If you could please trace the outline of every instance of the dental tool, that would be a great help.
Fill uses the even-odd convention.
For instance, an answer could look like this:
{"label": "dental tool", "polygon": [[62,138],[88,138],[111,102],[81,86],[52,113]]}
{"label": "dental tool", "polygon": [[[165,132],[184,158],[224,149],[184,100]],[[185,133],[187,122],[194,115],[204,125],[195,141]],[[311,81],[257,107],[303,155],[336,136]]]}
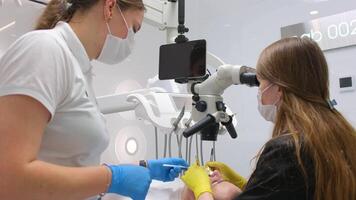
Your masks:
{"label": "dental tool", "polygon": [[212,148],[210,154],[210,161],[214,161],[214,148]]}
{"label": "dental tool", "polygon": [[[191,137],[189,138],[185,138],[186,144],[186,150],[185,154],[186,152],[185,159],[187,160],[188,164],[190,164],[191,158],[191,150],[192,140],[193,138]],[[192,120],[192,117],[190,117],[184,124],[186,128],[189,128]]]}
{"label": "dental tool", "polygon": [[188,169],[188,167],[180,165],[175,165],[167,164],[163,164],[163,167],[167,167],[180,168],[186,170]]}
{"label": "dental tool", "polygon": [[158,153],[159,149],[158,151],[159,148],[158,143],[158,130],[156,126],[154,126],[155,132],[155,155],[157,160],[159,156]]}
{"label": "dental tool", "polygon": [[176,134],[178,149],[178,154],[181,159],[182,157],[181,143],[179,137],[179,136],[177,132],[179,128],[179,124],[183,117],[185,112],[185,105],[184,105],[181,110],[181,111],[178,116],[172,123],[173,128],[172,129],[168,134],[168,149],[169,157],[172,157],[172,134],[174,133]]}
{"label": "dental tool", "polygon": [[208,175],[211,176],[213,175],[213,171],[210,167],[206,167],[205,169]]}
{"label": "dental tool", "polygon": [[213,146],[210,153],[210,160],[211,162],[216,161],[216,150],[215,141],[213,141],[213,145],[211,146]]}
{"label": "dental tool", "polygon": [[203,152],[204,154],[203,149],[203,141],[202,137],[203,137],[200,133],[200,138],[199,136],[200,140],[200,155],[201,165],[204,165],[204,161]]}

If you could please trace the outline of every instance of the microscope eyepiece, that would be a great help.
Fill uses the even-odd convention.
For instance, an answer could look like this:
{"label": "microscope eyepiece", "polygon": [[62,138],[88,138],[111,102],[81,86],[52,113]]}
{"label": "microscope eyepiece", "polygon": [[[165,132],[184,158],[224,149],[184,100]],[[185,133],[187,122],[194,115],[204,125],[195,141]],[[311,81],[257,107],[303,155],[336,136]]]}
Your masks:
{"label": "microscope eyepiece", "polygon": [[241,84],[245,84],[251,87],[258,87],[260,84],[255,73],[249,72],[244,72],[246,73],[241,73],[240,76],[240,80]]}

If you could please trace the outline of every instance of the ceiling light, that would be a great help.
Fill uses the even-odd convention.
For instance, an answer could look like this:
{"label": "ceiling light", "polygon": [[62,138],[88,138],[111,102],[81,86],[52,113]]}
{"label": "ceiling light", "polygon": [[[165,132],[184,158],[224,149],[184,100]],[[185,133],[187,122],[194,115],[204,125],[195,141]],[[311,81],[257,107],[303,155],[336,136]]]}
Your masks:
{"label": "ceiling light", "polygon": [[319,14],[319,11],[315,10],[311,11],[310,10],[310,15],[315,15]]}
{"label": "ceiling light", "polygon": [[133,138],[131,138],[127,140],[126,145],[126,150],[128,154],[133,155],[137,152],[138,148],[138,146],[137,141]]}

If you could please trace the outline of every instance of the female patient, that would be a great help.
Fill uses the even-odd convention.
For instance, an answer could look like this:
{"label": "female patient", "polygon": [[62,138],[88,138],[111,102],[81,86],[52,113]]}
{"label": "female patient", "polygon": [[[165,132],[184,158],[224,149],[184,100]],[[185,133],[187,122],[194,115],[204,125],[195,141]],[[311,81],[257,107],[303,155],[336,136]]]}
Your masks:
{"label": "female patient", "polygon": [[[356,131],[334,107],[334,102],[330,101],[329,92],[329,76],[327,63],[322,51],[314,41],[304,38],[287,38],[273,43],[262,52],[257,65],[257,74],[260,84],[258,95],[258,108],[261,114],[265,119],[274,123],[272,139],[266,143],[262,152],[259,157],[255,170],[240,194],[233,196],[229,199],[244,200],[255,200],[259,199],[268,200],[302,199],[319,200],[355,200],[356,196]],[[182,178],[185,183],[194,193],[196,198],[200,200],[208,200],[213,199],[212,188],[209,178],[203,167],[192,165]],[[239,178],[229,167],[222,163],[207,163],[209,167],[217,168],[225,179],[235,183]]]}

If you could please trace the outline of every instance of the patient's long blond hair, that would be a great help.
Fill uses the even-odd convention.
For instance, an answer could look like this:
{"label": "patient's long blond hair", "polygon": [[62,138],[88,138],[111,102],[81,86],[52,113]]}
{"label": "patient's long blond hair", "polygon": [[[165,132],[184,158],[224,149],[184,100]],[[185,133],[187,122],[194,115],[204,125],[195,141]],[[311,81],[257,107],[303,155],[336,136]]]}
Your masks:
{"label": "patient's long blond hair", "polygon": [[268,80],[281,88],[282,94],[282,99],[281,104],[278,109],[275,126],[273,132],[273,137],[278,137],[287,131],[293,135],[294,141],[296,148],[296,154],[305,176],[306,172],[300,154],[303,142],[303,148],[313,161],[315,172],[315,189],[314,200],[356,200],[356,131],[349,122],[335,109],[331,109],[328,103],[329,97],[329,76],[327,63],[322,51],[316,43],[309,39],[289,38],[277,41],[265,49],[262,53],[257,65],[257,74],[263,79]]}

